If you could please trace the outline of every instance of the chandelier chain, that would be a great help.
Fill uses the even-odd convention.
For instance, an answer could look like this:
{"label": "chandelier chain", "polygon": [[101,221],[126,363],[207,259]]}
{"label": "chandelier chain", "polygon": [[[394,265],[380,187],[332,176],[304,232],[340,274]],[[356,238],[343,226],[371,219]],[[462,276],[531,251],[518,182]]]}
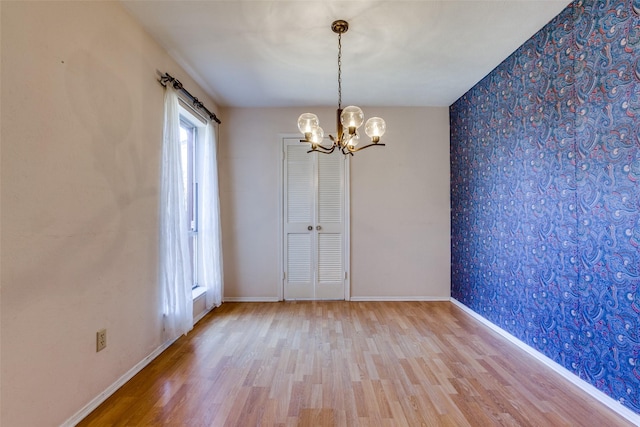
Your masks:
{"label": "chandelier chain", "polygon": [[341,58],[342,49],[341,40],[341,33],[339,33],[338,36],[338,109],[341,109],[342,98],[341,83],[342,83],[341,78],[341,67],[342,63]]}

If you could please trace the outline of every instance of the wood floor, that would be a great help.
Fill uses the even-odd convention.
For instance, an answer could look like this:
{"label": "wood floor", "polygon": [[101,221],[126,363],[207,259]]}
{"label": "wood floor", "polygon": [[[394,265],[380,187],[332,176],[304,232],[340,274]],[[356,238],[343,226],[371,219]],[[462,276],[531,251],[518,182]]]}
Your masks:
{"label": "wood floor", "polygon": [[79,426],[395,426],[625,426],[629,423],[510,343],[480,324],[449,302],[298,302],[294,303],[226,303],[205,317],[189,335],[180,339],[86,418]]}

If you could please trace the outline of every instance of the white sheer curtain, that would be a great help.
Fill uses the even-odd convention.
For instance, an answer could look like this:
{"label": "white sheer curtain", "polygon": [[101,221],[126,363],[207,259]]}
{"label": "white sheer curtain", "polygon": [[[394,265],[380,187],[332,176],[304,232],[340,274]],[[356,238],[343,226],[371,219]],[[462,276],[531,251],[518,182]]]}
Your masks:
{"label": "white sheer curtain", "polygon": [[206,309],[219,306],[222,302],[222,294],[223,272],[221,236],[218,177],[216,128],[212,122],[208,122],[204,134],[199,143],[201,159],[200,175],[198,181],[200,183],[198,213],[199,222],[198,227],[198,252],[200,256],[198,264],[198,283],[206,288]]}
{"label": "white sheer curtain", "polygon": [[162,294],[164,321],[164,339],[173,339],[191,330],[193,326],[192,275],[189,252],[187,206],[185,190],[183,183],[180,144],[180,114],[178,96],[175,90],[168,85],[165,91],[165,104],[161,175],[160,214],[160,260],[159,277]]}

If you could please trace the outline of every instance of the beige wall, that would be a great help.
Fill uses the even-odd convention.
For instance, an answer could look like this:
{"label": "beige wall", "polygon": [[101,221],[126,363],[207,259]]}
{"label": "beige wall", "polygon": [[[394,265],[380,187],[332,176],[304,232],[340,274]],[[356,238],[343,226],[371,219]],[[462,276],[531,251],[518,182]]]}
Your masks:
{"label": "beige wall", "polygon": [[[156,69],[169,72],[182,80],[197,97],[213,105],[181,68],[133,21],[118,2],[1,2],[0,9],[2,66],[0,70],[1,152],[1,282],[0,321],[2,338],[0,375],[2,379],[0,424],[8,426],[55,426],[64,422],[162,344],[158,289],[156,282],[158,181],[163,91],[156,81]],[[366,150],[352,159],[352,296],[357,297],[448,297],[449,289],[448,113],[446,108],[364,109],[368,116],[379,114],[388,120],[387,148]],[[276,299],[281,285],[278,258],[280,148],[278,133],[296,133],[295,120],[302,110],[292,109],[229,109],[222,112],[220,170],[225,260],[225,296],[249,299]],[[103,327],[108,329],[108,349],[95,353],[95,332]],[[335,110],[316,109],[327,129],[332,128]]]}
{"label": "beige wall", "polygon": [[[192,92],[211,106],[210,101],[172,59],[137,25],[118,2],[0,2],[2,63],[1,78],[2,141],[1,178],[1,252],[2,400],[0,424],[11,427],[60,425],[162,344],[160,300],[156,281],[159,160],[161,144],[163,90],[156,81],[156,70],[167,71],[184,81]],[[108,347],[98,354],[95,350],[95,332],[103,327],[108,330]]]}
{"label": "beige wall", "polygon": [[[351,292],[354,299],[397,299],[448,298],[450,294],[449,145],[448,108],[363,108],[367,117],[378,115],[386,118],[388,131],[383,140],[388,144],[385,148],[371,148],[355,155],[351,160]],[[277,134],[297,132],[296,123],[298,115],[309,109],[291,108],[230,108],[224,110],[225,122],[221,129],[220,173],[224,255],[225,259],[225,297],[244,299],[277,299],[281,285],[279,259],[280,142]],[[335,127],[335,108],[313,108],[327,133]]]}
{"label": "beige wall", "polygon": [[383,299],[398,297],[402,299],[450,298],[450,268],[449,127],[449,108],[397,108],[367,109],[365,113],[385,117],[388,129],[384,137],[387,146],[382,149],[372,148],[351,160],[351,245],[352,297]]}

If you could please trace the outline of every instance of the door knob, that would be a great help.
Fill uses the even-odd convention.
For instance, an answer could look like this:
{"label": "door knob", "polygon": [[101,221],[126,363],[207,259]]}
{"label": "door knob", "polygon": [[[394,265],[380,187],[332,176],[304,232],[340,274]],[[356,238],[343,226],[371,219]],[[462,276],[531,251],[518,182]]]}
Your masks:
{"label": "door knob", "polygon": [[309,232],[310,231],[314,229],[313,228],[310,224],[308,227]]}
{"label": "door knob", "polygon": [[316,230],[321,230],[322,228],[319,224],[317,227],[316,225]]}

